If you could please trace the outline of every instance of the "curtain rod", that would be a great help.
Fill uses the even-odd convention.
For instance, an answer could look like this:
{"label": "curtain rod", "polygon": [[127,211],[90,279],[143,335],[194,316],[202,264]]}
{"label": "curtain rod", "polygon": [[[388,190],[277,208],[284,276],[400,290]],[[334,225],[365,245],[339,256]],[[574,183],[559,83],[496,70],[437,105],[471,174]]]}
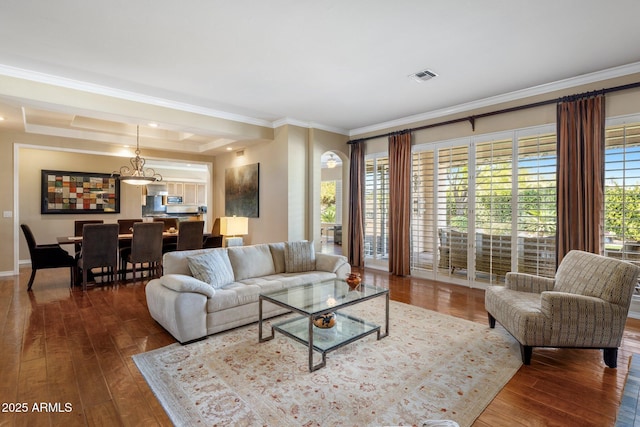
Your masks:
{"label": "curtain rod", "polygon": [[390,132],[383,134],[351,140],[346,143],[353,144],[359,142],[367,141],[373,139],[388,137],[401,132],[412,132],[442,126],[464,122],[468,122],[472,125],[472,130],[475,131],[475,120],[481,118],[528,109],[571,100],[575,100],[597,95],[604,94],[631,89],[640,87],[640,82],[637,82],[629,84],[598,90],[587,92],[581,94],[566,96],[504,109],[459,118],[431,124],[403,130]]}

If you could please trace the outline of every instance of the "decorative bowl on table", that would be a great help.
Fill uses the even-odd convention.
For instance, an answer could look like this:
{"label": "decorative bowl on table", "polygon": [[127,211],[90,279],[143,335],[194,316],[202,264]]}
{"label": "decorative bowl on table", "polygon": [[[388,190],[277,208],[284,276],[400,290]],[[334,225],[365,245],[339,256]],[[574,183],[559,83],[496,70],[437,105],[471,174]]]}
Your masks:
{"label": "decorative bowl on table", "polygon": [[314,317],[313,322],[316,327],[323,329],[328,329],[334,327],[336,323],[336,316],[334,312],[332,312],[319,315]]}
{"label": "decorative bowl on table", "polygon": [[348,277],[346,279],[347,284],[349,285],[350,289],[355,290],[359,288],[361,283],[361,278],[359,274],[355,273],[350,273]]}

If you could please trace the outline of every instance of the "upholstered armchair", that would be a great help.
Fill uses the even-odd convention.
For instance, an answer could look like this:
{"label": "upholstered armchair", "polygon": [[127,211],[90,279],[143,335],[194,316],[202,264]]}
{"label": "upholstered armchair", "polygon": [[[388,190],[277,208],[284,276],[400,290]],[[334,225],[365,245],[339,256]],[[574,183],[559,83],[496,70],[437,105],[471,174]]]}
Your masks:
{"label": "upholstered armchair", "polygon": [[569,252],[563,259],[553,279],[513,272],[507,273],[504,286],[491,286],[486,289],[485,304],[491,329],[497,320],[520,344],[523,363],[529,366],[533,347],[561,347],[602,349],[605,364],[611,368],[617,367],[617,354],[621,341],[633,292],[638,280],[640,268],[630,263],[590,253],[575,250]]}

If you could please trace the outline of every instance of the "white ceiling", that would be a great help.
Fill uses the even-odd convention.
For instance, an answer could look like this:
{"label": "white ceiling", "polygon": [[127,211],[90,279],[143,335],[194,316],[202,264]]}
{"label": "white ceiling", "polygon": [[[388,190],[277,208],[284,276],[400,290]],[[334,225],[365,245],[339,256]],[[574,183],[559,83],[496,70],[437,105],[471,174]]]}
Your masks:
{"label": "white ceiling", "polygon": [[[522,96],[573,83],[576,77],[640,73],[640,51],[636,46],[640,36],[640,1],[636,0],[439,0],[337,0],[311,1],[289,0],[254,1],[190,0],[91,1],[81,0],[3,0],[0,9],[0,75],[38,81],[246,123],[272,127],[285,122],[306,125],[350,135],[378,129],[423,115],[457,111],[478,102]],[[63,135],[72,131],[79,137],[114,144],[123,134],[131,136],[141,118],[103,113],[98,105],[90,111],[75,110],[70,104],[36,102],[29,97],[4,96],[0,86],[0,114],[17,120],[28,132]],[[162,122],[156,131],[146,130],[145,140],[153,136],[159,149],[178,140],[177,151],[215,153],[243,136],[216,130],[215,125],[188,128]],[[421,84],[407,76],[423,69],[433,70],[439,76]]]}

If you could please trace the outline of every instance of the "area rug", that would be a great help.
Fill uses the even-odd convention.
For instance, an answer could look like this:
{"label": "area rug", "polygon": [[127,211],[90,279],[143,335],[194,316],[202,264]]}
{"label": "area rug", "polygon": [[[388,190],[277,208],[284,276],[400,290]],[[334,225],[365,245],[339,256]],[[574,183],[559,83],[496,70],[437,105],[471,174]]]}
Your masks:
{"label": "area rug", "polygon": [[[429,420],[453,420],[461,426],[470,426],[521,365],[518,343],[501,328],[491,329],[485,325],[392,301],[390,305],[390,335],[380,340],[373,334],[328,354],[326,366],[312,373],[308,370],[308,352],[305,346],[276,332],[275,339],[258,344],[258,325],[254,324],[209,337],[205,340],[184,346],[176,344],[132,357],[172,421],[177,426],[213,425],[258,426],[422,425]],[[379,323],[384,321],[384,301],[377,299],[351,307],[351,313]],[[266,334],[271,332],[266,322],[263,326]],[[320,362],[322,356],[315,354],[315,363]],[[276,323],[287,317],[272,319]]]}

